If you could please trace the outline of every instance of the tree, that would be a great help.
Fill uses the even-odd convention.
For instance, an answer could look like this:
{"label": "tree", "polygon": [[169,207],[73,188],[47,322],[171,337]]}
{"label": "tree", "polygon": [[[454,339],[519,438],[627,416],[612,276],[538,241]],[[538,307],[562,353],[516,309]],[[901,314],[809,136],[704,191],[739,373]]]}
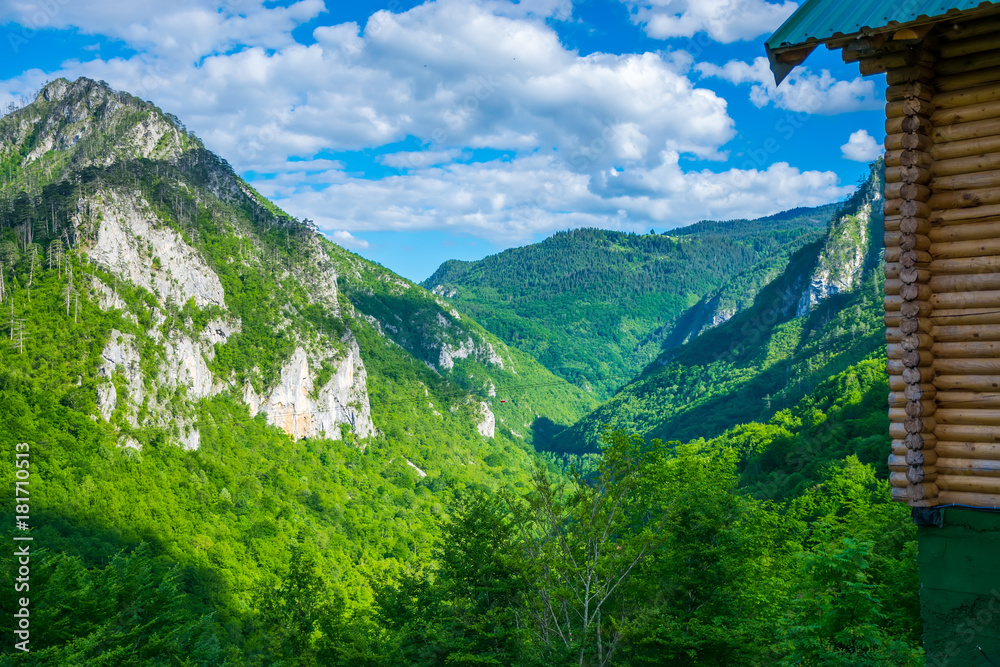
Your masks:
{"label": "tree", "polygon": [[608,665],[614,657],[625,629],[645,603],[628,584],[630,578],[664,541],[663,529],[672,509],[656,491],[657,474],[664,461],[664,445],[657,440],[647,445],[636,435],[605,431],[603,456],[594,479],[576,478],[571,485],[561,481],[554,483],[548,472],[540,466],[535,468],[533,488],[523,501],[514,503],[513,514],[523,558],[523,566],[531,579],[533,592],[526,600],[527,612],[538,640],[563,659],[571,657],[578,665]]}

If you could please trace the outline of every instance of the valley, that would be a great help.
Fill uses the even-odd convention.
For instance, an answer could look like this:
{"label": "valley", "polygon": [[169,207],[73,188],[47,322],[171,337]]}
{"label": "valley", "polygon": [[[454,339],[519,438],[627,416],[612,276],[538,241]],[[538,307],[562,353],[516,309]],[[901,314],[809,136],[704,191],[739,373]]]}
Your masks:
{"label": "valley", "polygon": [[[914,527],[907,508],[889,501],[881,240],[883,163],[876,159],[850,198],[753,220],[707,221],[654,235],[580,228],[473,262],[448,261],[419,285],[330,241],[310,220],[294,218],[263,196],[177,119],[139,98],[86,78],[50,81],[31,103],[0,118],[0,328],[0,442],[31,444],[32,652],[0,652],[0,663],[15,665],[663,665],[922,664]],[[15,460],[3,458],[0,475],[15,479]],[[7,503],[0,514],[14,527],[15,509]],[[5,588],[4,609],[14,608],[14,591]]]}

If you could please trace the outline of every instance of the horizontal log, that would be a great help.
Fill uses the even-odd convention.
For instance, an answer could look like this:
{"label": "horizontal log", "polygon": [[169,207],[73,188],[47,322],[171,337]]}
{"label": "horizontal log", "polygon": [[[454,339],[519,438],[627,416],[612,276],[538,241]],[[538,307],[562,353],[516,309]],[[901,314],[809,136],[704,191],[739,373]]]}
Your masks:
{"label": "horizontal log", "polygon": [[927,234],[932,243],[976,240],[1000,238],[1000,219],[994,218],[987,218],[967,223],[949,224],[931,223],[931,227]]}
{"label": "horizontal log", "polygon": [[919,384],[931,382],[937,376],[931,365],[926,367],[905,367],[901,375],[904,381],[908,384]]}
{"label": "horizontal log", "polygon": [[948,343],[958,343],[967,344],[971,342],[992,341],[1000,341],[1000,325],[982,325],[978,326],[966,325],[935,325],[931,331],[932,336],[940,347],[936,348],[951,356],[957,356],[958,349],[967,349],[964,344],[962,348],[949,346]]}
{"label": "horizontal log", "polygon": [[900,375],[888,375],[888,384],[890,391],[897,392],[904,391],[908,385]]}
{"label": "horizontal log", "polygon": [[989,67],[968,72],[937,77],[934,81],[937,92],[946,93],[981,86],[1000,81],[1000,67]]}
{"label": "horizontal log", "polygon": [[888,467],[891,472],[900,472],[905,474],[910,467],[906,462],[904,456],[900,456],[893,454],[888,457]]}
{"label": "horizontal log", "polygon": [[937,487],[943,490],[971,492],[994,494],[1000,493],[1000,479],[994,478],[963,475],[939,475],[936,481]]}
{"label": "horizontal log", "polygon": [[[944,58],[935,63],[935,71],[938,77],[950,76],[987,68],[994,68],[1000,66],[1000,51],[994,46],[994,50],[978,52],[961,56]],[[915,62],[908,62],[907,64],[918,64]]]}
{"label": "horizontal log", "polygon": [[968,441],[950,441],[942,440],[937,442],[933,450],[940,458],[963,459],[1000,462],[1000,444]]}
{"label": "horizontal log", "polygon": [[943,260],[961,258],[979,258],[992,255],[1000,255],[1000,237],[994,238],[947,242],[928,243],[928,250],[935,260]]}
{"label": "horizontal log", "polygon": [[887,119],[901,118],[907,116],[911,116],[918,115],[926,117],[932,117],[936,109],[935,105],[930,101],[930,95],[925,99],[911,97],[887,102],[885,106],[885,115]]}
{"label": "horizontal log", "polygon": [[918,351],[907,350],[900,344],[887,344],[886,349],[888,359],[896,359],[901,360],[906,367],[911,368],[930,366],[933,362],[933,356],[931,352],[926,350]]}
{"label": "horizontal log", "polygon": [[905,333],[899,328],[896,327],[886,328],[885,339],[887,343],[899,343],[905,350],[918,349],[931,349],[936,344],[934,340],[928,333]]}
{"label": "horizontal log", "polygon": [[907,494],[910,501],[915,501],[935,498],[938,494],[939,488],[934,482],[918,484],[912,484],[907,487]]}
{"label": "horizontal log", "polygon": [[891,501],[896,502],[908,502],[908,498],[906,488],[891,487]]}
{"label": "horizontal log", "polygon": [[905,433],[905,425],[899,425],[904,426],[903,430],[904,434],[901,439],[906,448],[915,451],[925,451],[934,450],[937,442],[936,437],[933,433],[926,432],[918,433]]}
{"label": "horizontal log", "polygon": [[936,127],[927,133],[935,146],[952,142],[1000,136],[1000,118],[986,118],[984,119]]}
{"label": "horizontal log", "polygon": [[936,399],[938,403],[939,407],[960,407],[966,405],[974,404],[978,407],[989,408],[1000,408],[1000,392],[979,392],[957,391],[941,391],[936,394]]}
{"label": "horizontal log", "polygon": [[890,485],[897,488],[907,488],[910,484],[906,477],[905,473],[901,472],[891,472],[889,477]]}
{"label": "horizontal log", "polygon": [[[934,127],[944,127],[957,124],[977,121],[1000,117],[1000,100],[973,104],[965,106],[935,110],[930,116],[929,124]],[[925,107],[930,104],[924,103]]]}
{"label": "horizontal log", "polygon": [[993,426],[979,425],[962,425],[942,424],[936,426],[934,433],[939,441],[954,441],[973,442],[996,443],[1000,442],[1000,430]]}
{"label": "horizontal log", "polygon": [[928,466],[909,466],[905,473],[908,480],[911,484],[918,484],[932,482],[936,482],[937,475],[937,471],[934,467]]}
{"label": "horizontal log", "polygon": [[930,333],[933,327],[933,323],[927,318],[910,318],[902,316],[898,311],[891,313],[885,313],[883,319],[887,328],[898,328],[902,333],[906,334],[919,332],[924,333]]}
{"label": "horizontal log", "polygon": [[906,432],[910,434],[916,433],[933,432],[935,431],[937,424],[934,417],[914,417],[910,416],[903,422]]}
{"label": "horizontal log", "polygon": [[934,145],[927,151],[934,161],[955,159],[975,156],[1000,151],[1000,137],[996,136],[987,137],[946,143]]}
{"label": "horizontal log", "polygon": [[947,491],[939,491],[937,499],[938,503],[943,504],[952,504],[994,508],[1000,507],[1000,495],[967,492]]}
{"label": "horizontal log", "polygon": [[935,467],[938,474],[969,476],[994,477],[1000,477],[1000,461],[959,458],[939,458]]}
{"label": "horizontal log", "polygon": [[907,167],[901,166],[899,167],[891,167],[885,169],[885,178],[887,184],[894,183],[926,184],[930,182],[933,175],[931,169],[927,168],[912,166]]}
{"label": "horizontal log", "polygon": [[894,392],[890,391],[888,395],[887,402],[889,407],[903,408],[910,400],[901,392]]}
{"label": "horizontal log", "polygon": [[927,203],[935,211],[947,209],[960,209],[1000,203],[1000,188],[982,188],[977,189],[936,192]]}
{"label": "horizontal log", "polygon": [[968,309],[941,309],[933,313],[929,318],[935,326],[950,325],[989,325],[1000,324],[1000,309],[966,308]]}
{"label": "horizontal log", "polygon": [[915,301],[931,301],[933,308],[932,292],[929,286],[925,284],[915,283],[902,283],[898,291],[899,295],[906,301],[910,302]]}
{"label": "horizontal log", "polygon": [[935,193],[943,191],[966,190],[1000,186],[1000,169],[979,172],[937,177],[931,182],[931,187]]}
{"label": "horizontal log", "polygon": [[938,390],[956,390],[977,391],[994,392],[1000,390],[1000,376],[994,375],[972,375],[968,374],[952,375],[947,375],[937,374],[934,379],[934,383]]}
{"label": "horizontal log", "polygon": [[948,226],[949,225],[960,225],[971,224],[993,220],[1000,216],[1000,205],[986,205],[981,207],[958,209],[945,209],[935,210],[930,217],[932,223]]}
{"label": "horizontal log", "polygon": [[941,359],[990,359],[995,357],[1000,359],[1000,341],[978,340],[974,341],[948,342],[936,342],[932,348],[936,358]]}
{"label": "horizontal log", "polygon": [[[978,18],[980,19],[945,24],[945,29],[940,30],[936,33],[940,41],[940,51],[942,55],[947,52],[950,56],[966,54],[960,50],[963,44],[968,44],[972,39],[983,36],[991,40],[995,39],[994,33],[1000,30],[1000,20],[989,18]],[[988,48],[995,48],[995,42]]]}
{"label": "horizontal log", "polygon": [[918,82],[928,83],[934,80],[934,73],[932,69],[927,66],[916,66],[892,69],[886,72],[886,77],[887,85],[892,86],[900,84]]}
{"label": "horizontal log", "polygon": [[921,82],[907,82],[887,86],[885,95],[887,102],[899,101],[909,99],[931,100],[934,95],[933,87],[927,83]]}
{"label": "horizontal log", "polygon": [[905,283],[930,283],[933,279],[929,269],[915,267],[913,266],[904,266],[898,262],[886,263],[884,267],[884,274],[887,279],[898,279]]}
{"label": "horizontal log", "polygon": [[915,266],[920,267],[928,267],[932,259],[930,255],[927,251],[912,249],[904,251],[899,246],[885,246],[884,256],[885,262],[898,262],[904,266],[909,267]]}
{"label": "horizontal log", "polygon": [[996,426],[1000,425],[1000,410],[970,405],[962,408],[943,408],[934,413],[934,417],[938,424],[953,425],[969,425]]}
{"label": "horizontal log", "polygon": [[935,400],[937,393],[937,388],[932,384],[926,382],[921,384],[907,384],[902,393],[905,398],[909,400]]}
{"label": "horizontal log", "polygon": [[928,117],[920,115],[901,115],[903,116],[888,118],[885,122],[884,127],[886,134],[907,133],[914,132],[927,135],[930,135],[934,127]]}
{"label": "horizontal log", "polygon": [[890,412],[893,410],[900,410],[908,417],[930,417],[936,415],[937,407],[935,401],[908,401],[903,408],[891,407]]}
{"label": "horizontal log", "polygon": [[[930,197],[932,193],[930,187],[915,183],[898,182],[894,183],[886,183],[883,193],[886,200],[897,199],[906,199],[926,202]],[[902,169],[919,169],[916,167],[899,167]]]}
{"label": "horizontal log", "polygon": [[949,359],[935,358],[934,368],[939,375],[950,376],[967,375],[980,376],[1000,373],[1000,358],[953,358]]}
{"label": "horizontal log", "polygon": [[931,449],[925,450],[913,450],[906,448],[902,443],[898,449],[894,443],[893,450],[894,454],[900,449],[907,464],[912,466],[929,465],[934,465],[939,460],[938,455],[935,450]]}
{"label": "horizontal log", "polygon": [[933,100],[936,108],[940,109],[962,107],[1000,100],[1000,92],[995,85],[988,84],[961,90],[951,91],[933,96]]}
{"label": "horizontal log", "polygon": [[[934,145],[934,143],[930,136],[912,133],[895,133],[885,137],[883,145],[886,151],[908,150],[926,152],[931,150]],[[901,174],[894,174],[892,179],[886,178],[892,181],[901,180]]]}
{"label": "horizontal log", "polygon": [[993,152],[991,153],[980,153],[970,156],[934,161],[930,166],[931,170],[935,177],[942,177],[983,172],[1000,168],[1000,153]]}
{"label": "horizontal log", "polygon": [[[936,293],[929,299],[934,310],[953,309],[1000,309],[1000,291],[975,291]],[[930,292],[930,286],[920,285],[925,289]],[[916,285],[904,285],[905,288],[912,288]]]}
{"label": "horizontal log", "polygon": [[[942,42],[938,48],[938,53],[941,59],[951,59],[976,53],[975,54],[996,49],[997,43],[994,35],[979,36],[974,38],[957,39],[953,41]],[[1000,25],[995,29],[1000,30]]]}
{"label": "horizontal log", "polygon": [[1000,290],[1000,273],[984,273],[980,274],[932,275],[927,282],[935,294],[942,295],[947,293]]}
{"label": "horizontal log", "polygon": [[925,235],[913,234],[909,234],[901,232],[885,232],[883,240],[886,247],[897,246],[904,251],[913,249],[918,250],[928,250],[931,244],[930,239]]}
{"label": "horizontal log", "polygon": [[914,317],[925,317],[931,314],[932,307],[929,301],[907,301],[898,295],[886,295],[883,300],[883,307],[886,312],[900,312],[903,316]]}

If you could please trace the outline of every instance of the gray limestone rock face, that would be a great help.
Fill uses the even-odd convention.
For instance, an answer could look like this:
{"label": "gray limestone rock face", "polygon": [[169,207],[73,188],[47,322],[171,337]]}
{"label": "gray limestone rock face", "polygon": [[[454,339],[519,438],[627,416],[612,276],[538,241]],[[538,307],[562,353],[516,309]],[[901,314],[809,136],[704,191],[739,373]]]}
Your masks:
{"label": "gray limestone rock face", "polygon": [[[102,352],[103,362],[98,371],[98,376],[108,380],[98,386],[98,406],[100,414],[105,420],[109,419],[117,407],[119,397],[110,377],[119,369],[123,372],[127,386],[128,398],[133,406],[143,403],[144,385],[140,367],[140,354],[133,335],[120,332],[116,329],[111,329],[109,340]],[[134,409],[129,416],[129,421],[133,426],[137,425]]]}
{"label": "gray limestone rock face", "polygon": [[309,357],[303,348],[298,347],[281,371],[279,382],[266,399],[260,400],[251,387],[245,388],[244,398],[253,413],[260,411],[267,414],[268,421],[296,439],[307,437],[321,437],[341,439],[340,424],[347,424],[359,438],[369,437],[375,433],[367,391],[367,374],[356,342],[351,336],[347,341],[347,354],[338,362],[332,377],[313,395],[316,375],[312,370]]}
{"label": "gray limestone rock face", "polygon": [[[192,297],[200,308],[210,305],[225,307],[225,294],[220,280],[197,251],[186,244],[177,232],[156,222],[156,216],[145,201],[132,195],[125,195],[105,189],[91,204],[92,210],[101,220],[95,245],[90,250],[91,260],[110,271],[158,295],[162,302],[171,299],[178,305],[183,305]],[[154,258],[159,258],[159,269],[154,264]]]}
{"label": "gray limestone rock face", "polygon": [[481,419],[477,424],[477,431],[484,437],[491,438],[495,436],[495,432],[496,420],[494,415],[486,402],[480,402],[479,406],[480,408]]}

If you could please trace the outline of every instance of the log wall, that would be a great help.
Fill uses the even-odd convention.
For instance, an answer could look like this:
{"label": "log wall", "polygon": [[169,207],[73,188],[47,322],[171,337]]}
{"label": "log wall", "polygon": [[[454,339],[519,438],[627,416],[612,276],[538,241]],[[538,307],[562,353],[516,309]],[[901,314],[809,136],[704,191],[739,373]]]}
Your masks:
{"label": "log wall", "polygon": [[991,35],[986,39],[973,20],[957,30],[952,26],[931,32],[919,45],[890,45],[876,56],[860,60],[862,72],[887,72],[885,163],[885,314],[892,450],[889,461],[893,499],[924,507],[953,503],[980,506],[1000,506],[1000,43]]}

